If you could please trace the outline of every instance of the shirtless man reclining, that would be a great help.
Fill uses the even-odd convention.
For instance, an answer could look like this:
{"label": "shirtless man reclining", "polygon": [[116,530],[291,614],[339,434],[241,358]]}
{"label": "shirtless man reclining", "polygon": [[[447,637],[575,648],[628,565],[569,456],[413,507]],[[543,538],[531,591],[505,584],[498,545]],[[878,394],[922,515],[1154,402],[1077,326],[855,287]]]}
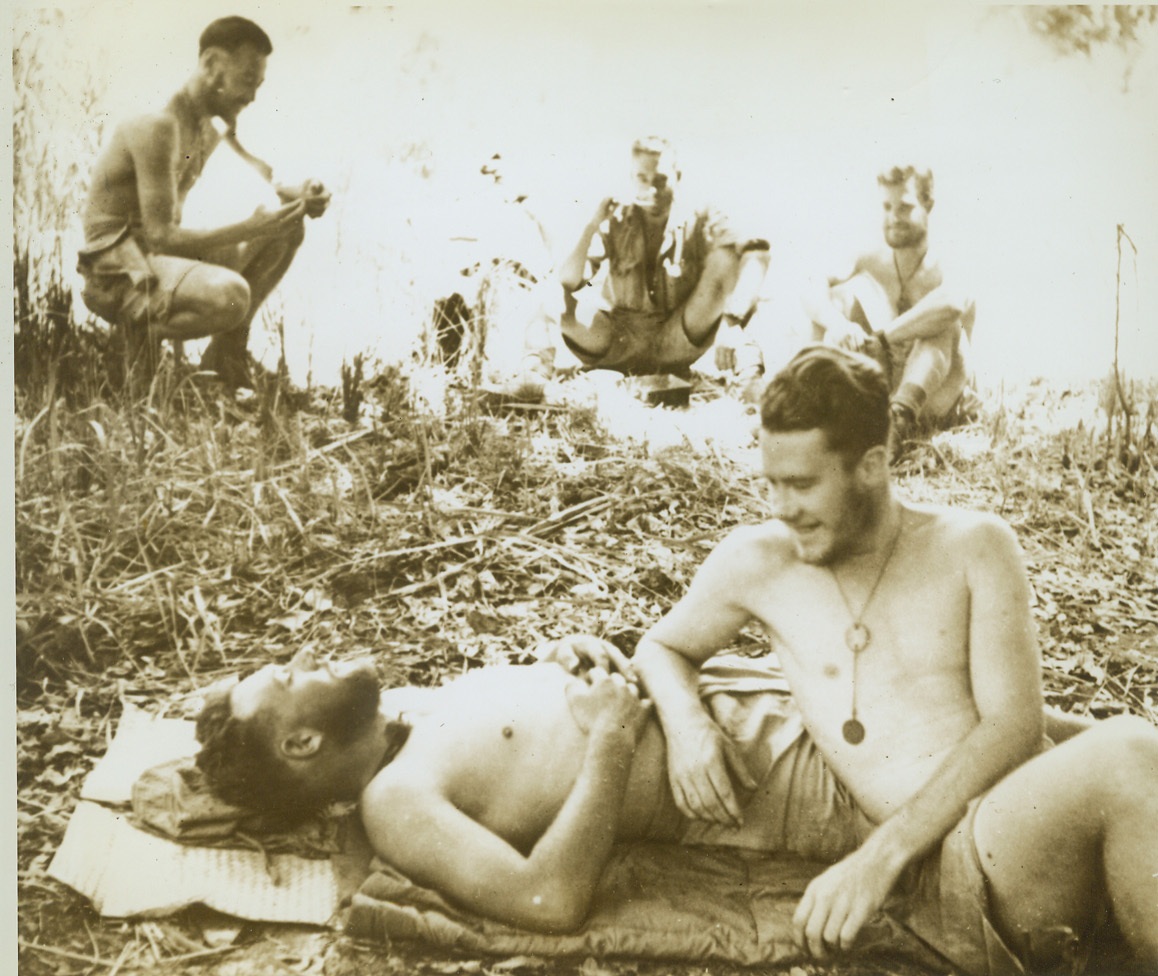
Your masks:
{"label": "shirtless man reclining", "polygon": [[[270,665],[210,694],[198,721],[199,763],[222,798],[251,808],[306,813],[331,800],[361,798],[362,817],[376,853],[417,882],[437,890],[470,911],[525,928],[551,932],[571,931],[583,921],[613,842],[627,840],[693,841],[697,826],[679,815],[667,784],[665,743],[648,703],[640,698],[632,666],[610,644],[582,635],[559,642],[551,659],[534,665],[479,668],[439,688],[380,688],[372,663],[321,664],[306,650],[284,665]],[[809,858],[834,860],[851,851],[856,839],[824,831],[808,839],[782,839],[782,848]],[[774,819],[775,796],[756,790],[746,808],[752,820]],[[1053,715],[1048,726],[1060,739],[1077,726]],[[710,826],[713,843],[730,844],[729,832]],[[752,839],[736,834],[733,842],[751,847]]]}

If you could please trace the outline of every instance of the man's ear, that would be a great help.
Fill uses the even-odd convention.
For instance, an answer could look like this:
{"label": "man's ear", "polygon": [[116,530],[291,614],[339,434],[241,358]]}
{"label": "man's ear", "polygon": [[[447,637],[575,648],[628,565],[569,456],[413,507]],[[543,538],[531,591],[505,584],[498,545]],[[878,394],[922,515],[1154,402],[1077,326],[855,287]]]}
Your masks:
{"label": "man's ear", "polygon": [[856,466],[856,475],[861,486],[865,488],[876,488],[887,482],[889,473],[888,452],[886,445],[877,445],[868,449],[861,457]]}
{"label": "man's ear", "polygon": [[324,738],[323,733],[318,730],[310,728],[301,728],[287,735],[281,742],[281,750],[284,756],[291,759],[307,759],[313,757],[320,749]]}
{"label": "man's ear", "polygon": [[202,72],[214,81],[222,72],[226,56],[226,52],[221,47],[209,47],[199,55],[199,64]]}

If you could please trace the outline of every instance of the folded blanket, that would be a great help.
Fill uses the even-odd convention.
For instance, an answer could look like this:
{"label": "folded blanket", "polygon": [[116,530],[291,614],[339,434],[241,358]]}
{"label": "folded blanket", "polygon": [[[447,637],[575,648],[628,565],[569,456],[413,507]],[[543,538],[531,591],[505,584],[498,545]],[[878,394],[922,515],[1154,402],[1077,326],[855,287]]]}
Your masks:
{"label": "folded blanket", "polygon": [[[688,847],[673,844],[637,843],[616,847],[597,889],[590,915],[578,932],[560,935],[529,932],[462,911],[431,890],[418,886],[385,865],[371,875],[353,899],[343,932],[351,938],[387,944],[395,940],[419,940],[457,951],[501,955],[630,957],[729,962],[744,965],[785,962],[801,955],[792,941],[792,915],[806,885],[824,865],[788,858],[772,858],[724,848]],[[856,953],[898,955],[930,965],[945,965],[886,916],[878,916],[863,932]]]}
{"label": "folded blanket", "polygon": [[[463,911],[432,890],[420,887],[381,861],[354,897],[343,929],[349,937],[370,941],[421,940],[447,949],[497,955],[620,956],[701,961],[716,960],[745,965],[778,963],[800,956],[792,940],[792,917],[803,890],[825,864],[738,848],[690,844],[691,831],[683,844],[635,843],[616,846],[596,890],[588,918],[578,931],[560,936],[526,931]],[[802,729],[775,658],[752,659],[729,655],[713,658],[700,672],[699,691],[716,719],[741,746],[758,777]],[[863,929],[856,953],[885,953],[944,968],[944,964],[884,914]]]}

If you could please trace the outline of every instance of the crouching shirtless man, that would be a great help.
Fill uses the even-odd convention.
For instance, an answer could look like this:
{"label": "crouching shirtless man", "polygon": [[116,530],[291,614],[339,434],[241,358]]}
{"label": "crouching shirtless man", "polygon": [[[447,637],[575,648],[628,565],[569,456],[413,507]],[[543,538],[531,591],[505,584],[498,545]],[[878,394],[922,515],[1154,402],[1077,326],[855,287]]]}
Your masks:
{"label": "crouching shirtless man", "polygon": [[888,471],[889,391],[880,368],[864,356],[827,346],[806,347],[769,383],[762,402],[761,449],[775,520],[733,531],[708,558],[679,603],[645,635],[633,659],[664,727],[672,792],[685,816],[733,828],[744,817],[732,784],[750,780],[743,760],[703,708],[694,686],[698,667],[752,622],[761,627],[777,652],[807,732],[777,759],[785,802],[803,822],[842,820],[859,836],[857,848],[812,881],[795,914],[797,940],[817,956],[852,945],[866,920],[883,907],[967,974],[1081,970],[1087,939],[1108,911],[1145,973],[1158,970],[1158,730],[1137,716],[1106,720],[1052,748],[1043,748],[1041,670],[1024,561],[1011,528],[995,516],[906,503],[893,492]]}

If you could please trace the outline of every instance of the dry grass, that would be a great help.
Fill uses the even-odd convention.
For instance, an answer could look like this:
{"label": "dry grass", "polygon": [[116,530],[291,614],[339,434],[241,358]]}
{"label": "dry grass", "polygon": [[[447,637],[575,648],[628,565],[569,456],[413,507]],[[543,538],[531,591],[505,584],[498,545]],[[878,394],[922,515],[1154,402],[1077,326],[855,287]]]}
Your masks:
{"label": "dry grass", "polygon": [[[86,767],[100,754],[124,699],[157,710],[188,713],[192,694],[218,676],[253,663],[284,659],[307,642],[340,656],[373,653],[389,682],[436,683],[467,668],[500,661],[522,661],[538,642],[577,630],[599,633],[627,649],[684,588],[708,549],[733,525],[763,517],[760,492],[747,457],[663,437],[668,446],[613,435],[597,410],[487,412],[473,391],[445,373],[439,409],[423,408],[400,370],[363,380],[359,423],[343,420],[341,395],[325,390],[287,401],[273,381],[246,414],[166,366],[147,400],[66,409],[60,402],[16,418],[21,937],[27,942],[108,961],[147,938],[141,926],[103,922],[43,875]],[[1132,473],[1089,425],[1098,415],[1096,391],[1058,396],[1042,386],[997,408],[982,423],[937,438],[904,461],[898,479],[907,496],[998,510],[1017,528],[1032,568],[1052,702],[1100,716],[1128,710],[1158,721],[1158,609],[1155,451],[1147,442]],[[161,958],[184,956],[198,930],[184,917],[151,924]],[[57,972],[69,957],[26,950],[27,972]],[[718,392],[703,386],[689,414],[718,407]],[[652,420],[686,423],[688,414],[651,411]],[[450,963],[423,955],[412,971]],[[653,972],[628,963],[607,972]],[[1066,409],[1089,418],[1070,427]]]}
{"label": "dry grass", "polygon": [[[210,951],[195,911],[162,921],[109,922],[45,875],[85,773],[104,751],[123,702],[186,715],[199,688],[246,665],[285,659],[306,642],[339,656],[374,654],[388,682],[430,683],[489,662],[524,660],[536,643],[574,631],[596,632],[626,649],[681,594],[704,555],[731,526],[763,517],[762,497],[748,456],[754,419],[709,383],[700,384],[689,412],[647,410],[621,391],[598,391],[573,409],[490,412],[478,389],[479,359],[467,354],[450,371],[437,365],[431,336],[405,368],[349,363],[340,389],[291,390],[279,375],[266,378],[252,407],[243,409],[168,360],[147,391],[124,392],[120,352],[97,322],[76,320],[63,244],[84,180],[69,163],[81,150],[47,152],[38,122],[36,52],[21,44],[16,53],[15,405],[19,926],[22,974],[138,971],[283,972],[287,960],[300,971],[332,972],[363,971],[366,960],[328,936],[248,927],[235,950]],[[1158,722],[1158,530],[1152,390],[1062,392],[1041,385],[1018,394],[994,394],[985,420],[917,449],[897,473],[906,495],[1001,512],[1017,529],[1031,564],[1051,701],[1096,716],[1129,710]],[[381,972],[484,972],[493,966],[405,949],[373,959]],[[548,972],[692,974],[704,969],[627,963],[530,965]],[[855,976],[866,969],[849,963],[820,971]],[[94,144],[99,131],[75,129]]]}

